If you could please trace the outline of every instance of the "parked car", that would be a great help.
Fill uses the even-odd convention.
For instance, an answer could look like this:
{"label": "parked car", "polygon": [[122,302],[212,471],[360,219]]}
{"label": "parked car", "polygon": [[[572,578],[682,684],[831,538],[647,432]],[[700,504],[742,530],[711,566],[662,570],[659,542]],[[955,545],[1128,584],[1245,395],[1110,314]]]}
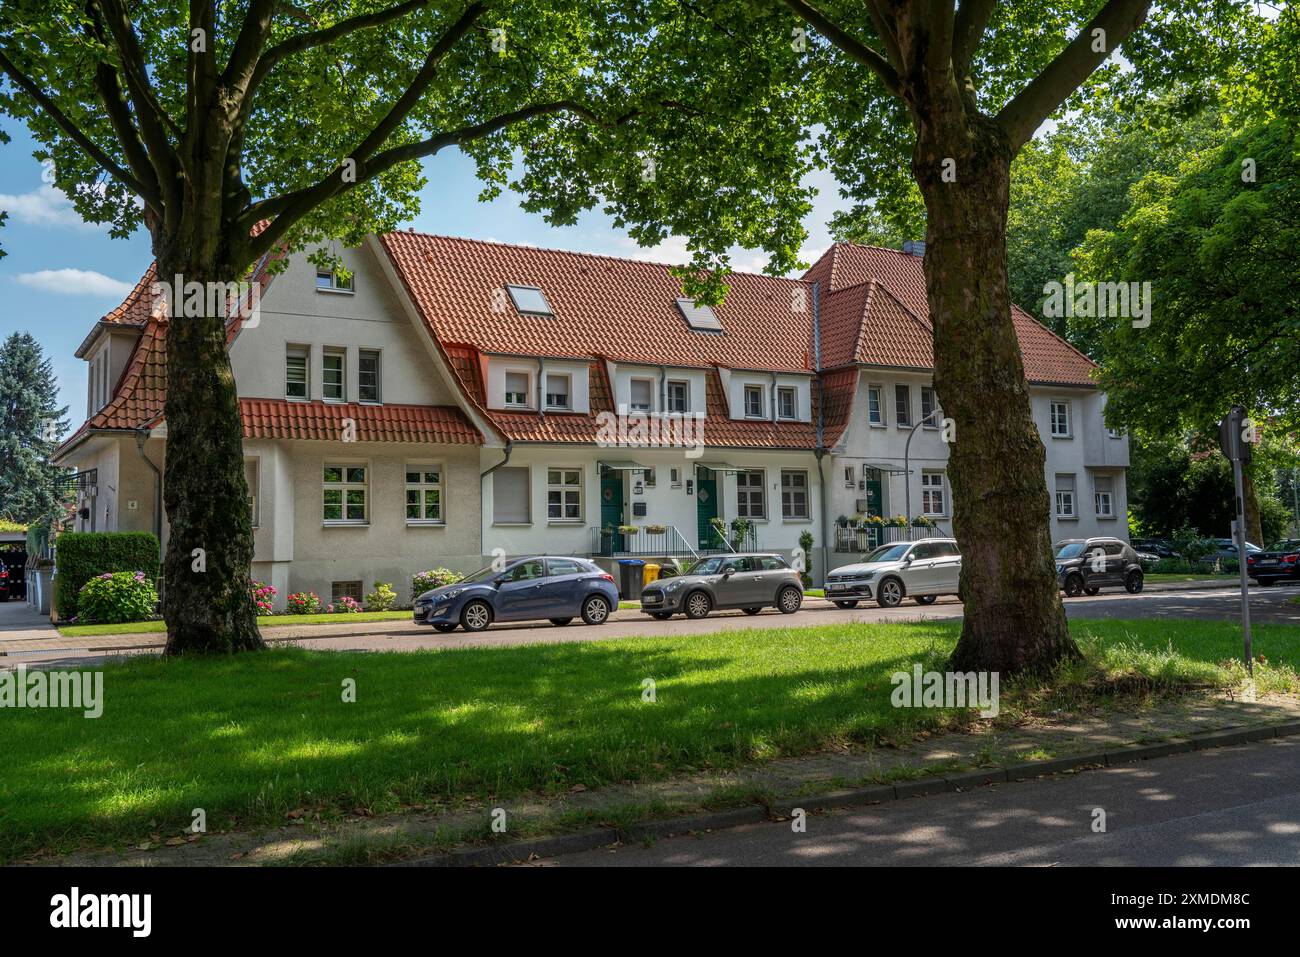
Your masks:
{"label": "parked car", "polygon": [[1274,543],[1261,551],[1247,555],[1247,573],[1263,587],[1284,580],[1300,580],[1300,539],[1292,539]]}
{"label": "parked car", "polygon": [[798,611],[803,601],[803,589],[799,573],[793,569],[782,555],[773,553],[744,553],[710,556],[699,560],[683,574],[664,581],[651,582],[641,594],[642,611],[664,621],[679,612],[692,619],[704,618],[713,610],[738,608],[753,616],[769,605],[788,615]]}
{"label": "parked car", "polygon": [[1128,543],[1114,537],[1095,537],[1084,539],[1069,539],[1056,543],[1056,569],[1059,585],[1068,598],[1078,597],[1083,594],[1096,595],[1102,587],[1123,585],[1132,595],[1141,592],[1144,586],[1144,572],[1137,553]]}
{"label": "parked car", "polygon": [[916,542],[904,542],[882,545],[866,556],[862,562],[837,568],[826,576],[825,596],[841,608],[853,608],[861,600],[874,598],[881,607],[897,607],[905,597],[911,596],[920,605],[932,604],[941,595],[957,595],[961,566],[961,557],[956,540],[949,538],[931,538]]}
{"label": "parked car", "polygon": [[1162,559],[1182,557],[1173,547],[1169,540],[1160,538],[1134,538],[1129,542],[1139,554],[1150,554]]}
{"label": "parked car", "polygon": [[[1206,557],[1207,561],[1222,560],[1238,560],[1238,553],[1236,543],[1230,538],[1215,538],[1215,542],[1218,547],[1217,551]],[[1246,541],[1246,549],[1248,561],[1250,555],[1261,552],[1260,546]]]}
{"label": "parked car", "polygon": [[0,601],[8,601],[11,596],[10,572],[3,560],[0,560]]}
{"label": "parked car", "polygon": [[414,603],[413,616],[416,624],[430,625],[438,631],[450,632],[459,626],[470,632],[482,631],[495,621],[548,620],[556,626],[566,625],[578,616],[588,625],[602,625],[618,606],[618,592],[612,576],[588,560],[568,557],[530,557],[511,561],[502,568],[486,567],[457,583],[433,589],[420,594]]}

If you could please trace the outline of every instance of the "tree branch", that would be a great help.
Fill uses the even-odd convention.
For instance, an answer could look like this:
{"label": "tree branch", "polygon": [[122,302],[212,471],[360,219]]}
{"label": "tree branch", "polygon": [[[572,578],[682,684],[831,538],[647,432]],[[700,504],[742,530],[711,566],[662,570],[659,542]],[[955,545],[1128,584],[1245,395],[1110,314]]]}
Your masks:
{"label": "tree branch", "polygon": [[[876,73],[889,92],[894,95],[900,95],[898,72],[880,53],[840,28],[818,10],[802,0],[783,0],[788,7],[844,52]],[[887,37],[881,36],[882,42],[888,43]]]}
{"label": "tree branch", "polygon": [[[1103,8],[1056,57],[1049,65],[1002,109],[995,119],[1005,132],[1013,151],[1017,150],[1032,136],[1034,132],[1087,78],[1123,41],[1143,24],[1152,0],[1107,0]],[[1096,39],[1093,34],[1099,30],[1103,32]]]}
{"label": "tree branch", "polygon": [[6,54],[0,49],[0,68],[14,84],[25,92],[48,114],[70,139],[79,146],[108,173],[151,205],[157,212],[160,208],[160,200],[156,192],[148,188],[129,172],[118,164],[85,133],[71,121],[53,101],[37,84],[19,70]]}
{"label": "tree branch", "polygon": [[611,121],[604,121],[590,109],[571,101],[556,101],[529,105],[482,122],[379,153],[363,164],[358,162],[355,180],[345,182],[339,169],[312,186],[253,204],[241,216],[236,228],[242,235],[260,220],[275,217],[266,229],[252,240],[250,246],[254,260],[275,246],[299,220],[321,204],[370,180],[396,165],[436,154],[443,149],[489,136],[507,127],[539,116],[570,112],[594,123],[611,126],[624,124],[637,114],[631,112]]}
{"label": "tree branch", "polygon": [[960,75],[968,75],[972,59],[997,4],[997,0],[962,0],[956,15],[954,24],[952,58],[954,70]]}
{"label": "tree branch", "polygon": [[930,30],[926,52],[927,66],[933,72],[951,72],[953,39],[955,32],[955,0],[929,0],[929,22]]}

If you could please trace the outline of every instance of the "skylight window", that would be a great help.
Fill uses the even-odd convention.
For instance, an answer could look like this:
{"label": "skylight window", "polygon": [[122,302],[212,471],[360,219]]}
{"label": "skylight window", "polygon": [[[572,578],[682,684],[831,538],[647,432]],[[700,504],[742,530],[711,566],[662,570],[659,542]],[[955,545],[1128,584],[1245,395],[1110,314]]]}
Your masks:
{"label": "skylight window", "polygon": [[516,308],[520,313],[550,316],[554,314],[552,309],[540,288],[532,286],[508,285],[507,289]]}
{"label": "skylight window", "polygon": [[688,325],[693,329],[719,331],[722,327],[711,307],[704,305],[697,305],[694,300],[687,298],[678,298],[676,302]]}

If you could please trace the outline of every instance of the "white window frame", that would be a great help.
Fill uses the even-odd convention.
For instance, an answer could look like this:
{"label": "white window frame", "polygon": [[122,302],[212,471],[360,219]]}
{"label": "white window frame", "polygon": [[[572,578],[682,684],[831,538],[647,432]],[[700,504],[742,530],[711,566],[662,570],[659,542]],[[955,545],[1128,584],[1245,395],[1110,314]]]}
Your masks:
{"label": "white window frame", "polygon": [[[322,465],[322,523],[327,526],[367,526],[370,521],[369,506],[370,502],[369,489],[370,467],[369,463],[328,461]],[[338,506],[341,510],[339,518],[326,518],[326,510],[331,504],[325,500],[326,493],[336,490],[342,492]],[[349,518],[349,511],[353,503],[348,502],[349,493],[359,491],[362,495],[362,518]],[[340,469],[341,480],[337,482],[329,482],[323,474],[328,469]],[[350,470],[362,469],[363,476],[360,482],[350,477]]]}
{"label": "white window frame", "polygon": [[[351,597],[356,601],[360,602],[364,600],[364,580],[347,580],[343,581],[331,581],[331,597],[330,604],[337,604],[341,601],[343,597]],[[340,594],[340,586],[353,586],[356,585],[356,595],[351,595]]]}
{"label": "white window frame", "polygon": [[248,487],[248,498],[250,509],[250,518],[251,526],[256,529],[260,524],[260,458],[250,458],[244,460],[245,481]]}
{"label": "white window frame", "polygon": [[[326,270],[318,267],[316,271],[315,287],[318,292],[340,294],[355,294],[355,271],[352,276],[346,285],[340,283],[337,272],[330,270]],[[321,279],[325,277],[329,278],[327,284],[322,284]]]}
{"label": "white window frame", "polygon": [[[311,401],[311,351],[309,346],[286,344],[285,352],[284,381],[284,393],[287,401]],[[302,396],[294,395],[290,393],[289,361],[291,359],[302,359],[303,369]]]}
{"label": "white window frame", "polygon": [[[666,384],[666,412],[683,414],[690,412],[690,383],[686,380],[668,380]],[[674,393],[675,389],[679,390],[681,402],[679,409]]]}
{"label": "white window frame", "polygon": [[[345,403],[347,399],[347,349],[332,347],[322,349],[322,397],[323,401],[334,403]],[[326,394],[330,384],[328,375],[327,364],[330,359],[338,359],[338,381],[339,395],[333,396]]]}
{"label": "white window frame", "polygon": [[[654,408],[654,379],[649,377],[636,376],[629,378],[628,407],[629,412],[644,413],[652,413]],[[644,385],[646,392],[646,402],[643,407],[635,401],[635,393],[637,385]]]}
{"label": "white window frame", "polygon": [[[894,386],[894,410],[895,420],[898,428],[910,428],[914,425],[912,413],[912,399],[911,384],[897,383]],[[900,414],[900,390],[905,390],[906,396],[904,408],[906,413],[906,420]]]}
{"label": "white window frame", "polygon": [[[781,499],[782,519],[788,521],[809,521],[810,488],[807,470],[793,469],[781,469]],[[795,508],[797,497],[802,498],[802,509]],[[793,481],[795,477],[802,477],[802,485],[795,485]]]}
{"label": "white window frame", "polygon": [[[410,526],[424,526],[445,525],[446,505],[444,488],[445,484],[445,472],[442,463],[405,463],[404,468],[404,489],[403,508],[406,524]],[[427,511],[426,491],[437,491],[437,516],[430,518]],[[412,491],[418,493],[419,515],[413,519],[408,512],[411,507],[409,499]],[[428,476],[431,472],[437,475],[436,481],[429,481]],[[411,472],[417,473],[418,481],[411,482]]]}
{"label": "white window frame", "polygon": [[[764,469],[747,469],[736,473],[737,495],[737,517],[751,520],[765,520],[767,516],[766,478]],[[754,512],[755,497],[757,497],[758,511]],[[751,480],[757,475],[757,483]]]}
{"label": "white window frame", "polygon": [[[936,393],[933,386],[920,386],[920,407],[921,421],[925,424],[921,427],[928,429],[937,429],[941,426],[933,414],[939,407]],[[929,399],[929,408],[927,411],[927,395]]]}
{"label": "white window frame", "polygon": [[[922,514],[931,517],[944,517],[948,516],[947,505],[948,499],[946,481],[946,472],[942,470],[927,470],[923,469],[921,473],[921,492]],[[935,509],[936,500],[938,505]]]}
{"label": "white window frame", "polygon": [[[1116,518],[1114,476],[1098,475],[1093,477],[1094,489],[1094,507],[1095,513],[1099,519],[1112,519]],[[1110,482],[1112,487],[1106,490],[1099,489],[1096,484],[1103,480]],[[1102,508],[1103,499],[1106,507]]]}
{"label": "white window frame", "polygon": [[[1072,438],[1072,402],[1067,399],[1052,399],[1049,403],[1049,432],[1052,438]],[[1064,430],[1058,430],[1058,406],[1063,410]]]}
{"label": "white window frame", "polygon": [[[560,466],[547,466],[546,504],[548,524],[581,524],[585,521],[583,471],[582,467]],[[551,501],[553,494],[560,496],[556,502]],[[551,513],[556,506],[559,510],[558,516]],[[555,481],[558,474],[560,481]]]}
{"label": "white window frame", "polygon": [[[792,386],[779,386],[777,390],[777,402],[778,418],[785,420],[798,420],[799,414],[798,389]],[[789,399],[789,415],[785,410],[785,399]]]}
{"label": "white window frame", "polygon": [[[528,370],[509,369],[504,371],[503,392],[503,402],[505,408],[528,409],[532,408],[533,381],[532,372]],[[510,389],[510,376],[524,376],[525,386],[523,393],[518,393]],[[522,395],[523,401],[512,399],[513,395]]]}
{"label": "white window frame", "polygon": [[670,486],[674,488],[678,488],[682,487],[681,469],[678,467],[670,467]]}
{"label": "white window frame", "polygon": [[844,466],[844,484],[845,488],[856,489],[857,485],[856,471],[853,465]]}
{"label": "white window frame", "polygon": [[[567,373],[555,373],[547,372],[546,377],[545,396],[547,409],[557,411],[572,411],[573,401],[572,375]],[[563,383],[564,387],[562,392],[553,391],[552,383],[557,381]],[[563,396],[563,403],[552,402],[553,398]]]}
{"label": "white window frame", "polygon": [[[1060,520],[1078,520],[1077,499],[1077,476],[1072,473],[1056,473],[1054,487],[1054,516]],[[1063,488],[1061,482],[1062,478],[1068,478],[1070,483],[1068,488]]]}
{"label": "white window frame", "polygon": [[[764,397],[765,389],[762,385],[746,384],[742,386],[742,407],[744,418],[759,419],[765,418],[764,409]],[[750,412],[750,395],[758,395],[758,412]]]}
{"label": "white window frame", "polygon": [[[886,427],[886,413],[883,401],[883,384],[867,384],[867,402],[868,424],[874,427]],[[876,408],[872,410],[872,402],[874,396]]]}
{"label": "white window frame", "polygon": [[[381,350],[373,349],[360,349],[358,359],[358,402],[365,404],[382,404],[382,355]],[[365,371],[363,367],[366,357],[374,356],[375,363],[374,374],[374,398],[368,398],[363,395]]]}

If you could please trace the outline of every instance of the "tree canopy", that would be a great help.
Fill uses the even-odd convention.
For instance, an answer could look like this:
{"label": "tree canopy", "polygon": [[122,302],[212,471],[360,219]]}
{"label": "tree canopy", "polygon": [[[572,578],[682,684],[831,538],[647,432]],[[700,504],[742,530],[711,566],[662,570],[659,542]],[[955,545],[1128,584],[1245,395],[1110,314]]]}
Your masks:
{"label": "tree canopy", "polygon": [[0,343],[0,518],[30,525],[52,516],[61,500],[53,482],[61,470],[49,464],[50,455],[67,429],[65,418],[68,410],[57,406],[57,383],[52,363],[44,354],[37,340],[28,333],[15,332]]}

